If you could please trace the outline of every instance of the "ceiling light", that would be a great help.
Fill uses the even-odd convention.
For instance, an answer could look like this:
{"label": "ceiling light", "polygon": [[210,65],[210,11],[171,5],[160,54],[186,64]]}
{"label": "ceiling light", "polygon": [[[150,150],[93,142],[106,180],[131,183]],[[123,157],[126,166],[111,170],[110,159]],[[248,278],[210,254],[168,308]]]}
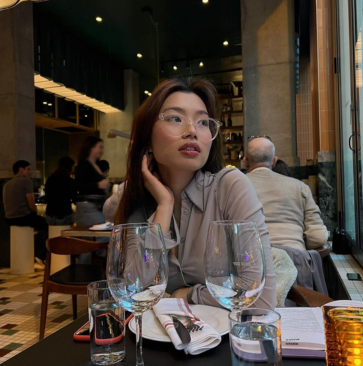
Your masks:
{"label": "ceiling light", "polygon": [[98,22],[102,22],[103,19],[100,17],[96,17],[96,21]]}
{"label": "ceiling light", "polygon": [[177,69],[177,66],[175,65],[174,64],[173,68],[176,72]]}
{"label": "ceiling light", "polygon": [[199,65],[199,67],[203,67],[204,66],[203,62],[200,62]]}
{"label": "ceiling light", "polygon": [[142,58],[143,57],[142,54],[138,53],[137,54],[137,58]]}
{"label": "ceiling light", "polygon": [[150,92],[149,91],[148,96],[151,96],[153,94]]}
{"label": "ceiling light", "polygon": [[85,118],[89,117],[87,116],[89,115],[85,115]]}
{"label": "ceiling light", "polygon": [[145,94],[149,94],[148,90],[145,90],[144,92]]}
{"label": "ceiling light", "polygon": [[45,105],[49,104],[45,101],[42,103]]}
{"label": "ceiling light", "polygon": [[209,0],[202,0],[202,3],[205,4],[209,3]]}
{"label": "ceiling light", "polygon": [[48,106],[52,106],[52,103],[48,103]]}
{"label": "ceiling light", "polygon": [[223,43],[224,46],[228,46],[229,44],[229,43],[226,39]]}

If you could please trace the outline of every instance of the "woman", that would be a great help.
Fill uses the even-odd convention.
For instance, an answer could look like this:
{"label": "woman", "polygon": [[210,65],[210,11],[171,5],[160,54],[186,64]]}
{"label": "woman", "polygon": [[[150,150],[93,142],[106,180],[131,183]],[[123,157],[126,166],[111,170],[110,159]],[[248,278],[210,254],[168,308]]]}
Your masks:
{"label": "woman", "polygon": [[244,220],[255,221],[259,228],[265,252],[267,269],[266,285],[262,294],[255,305],[259,307],[274,308],[276,303],[275,279],[270,245],[262,211],[262,207],[250,182],[238,169],[224,169],[219,132],[219,124],[209,119],[215,117],[216,90],[209,81],[199,78],[191,78],[184,80],[167,80],[157,86],[152,95],[145,101],[136,114],[133,124],[128,154],[126,183],[106,203],[104,207],[105,216],[112,220],[115,213],[115,208],[119,202],[115,217],[115,223],[134,223],[147,221],[161,224],[169,257],[169,277],[167,290],[172,296],[185,299],[190,303],[219,306],[205,286],[203,262],[209,224],[215,220]]}
{"label": "woman", "polygon": [[100,138],[93,136],[89,136],[82,144],[79,155],[79,161],[76,169],[75,176],[78,191],[77,206],[75,217],[75,221],[78,226],[91,226],[97,224],[104,223],[105,219],[102,213],[102,207],[106,197],[106,192],[109,182],[101,171],[96,162],[102,157],[104,148],[103,142]]}
{"label": "woman", "polygon": [[45,198],[47,203],[46,214],[46,220],[49,225],[69,225],[73,224],[72,201],[74,201],[76,194],[75,183],[71,176],[73,173],[74,160],[67,156],[61,158],[58,163],[58,166],[54,173],[47,179],[45,186]]}

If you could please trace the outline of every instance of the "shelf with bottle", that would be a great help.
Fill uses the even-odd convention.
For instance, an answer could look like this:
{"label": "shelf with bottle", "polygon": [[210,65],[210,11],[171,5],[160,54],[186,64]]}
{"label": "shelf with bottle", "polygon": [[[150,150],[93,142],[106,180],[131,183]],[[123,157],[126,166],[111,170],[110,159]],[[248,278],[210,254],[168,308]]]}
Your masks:
{"label": "shelf with bottle", "polygon": [[243,125],[236,125],[234,126],[223,126],[221,127],[221,131],[222,133],[227,132],[225,133],[231,132],[242,131],[243,133]]}
{"label": "shelf with bottle", "polygon": [[229,115],[242,114],[243,116],[243,110],[230,110],[228,111],[222,111],[222,115]]}

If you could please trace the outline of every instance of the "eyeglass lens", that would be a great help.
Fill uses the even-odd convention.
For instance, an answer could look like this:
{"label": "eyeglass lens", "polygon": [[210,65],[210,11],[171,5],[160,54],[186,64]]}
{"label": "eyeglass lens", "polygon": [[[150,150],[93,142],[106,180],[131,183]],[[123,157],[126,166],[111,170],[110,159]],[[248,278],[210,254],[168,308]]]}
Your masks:
{"label": "eyeglass lens", "polygon": [[[176,137],[181,136],[186,132],[189,127],[191,122],[187,118],[182,115],[178,114],[170,114],[165,115],[161,115],[161,119],[165,122],[163,126],[164,130],[166,134],[172,137]],[[205,117],[200,118],[196,121],[193,124],[197,132],[198,137],[203,140],[208,141],[212,140],[218,135],[219,126],[217,122],[205,116]]]}

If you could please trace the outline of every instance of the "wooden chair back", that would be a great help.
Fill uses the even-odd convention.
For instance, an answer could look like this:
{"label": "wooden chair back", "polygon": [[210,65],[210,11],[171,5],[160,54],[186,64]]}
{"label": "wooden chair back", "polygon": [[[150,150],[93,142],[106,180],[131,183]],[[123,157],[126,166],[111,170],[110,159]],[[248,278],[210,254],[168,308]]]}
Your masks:
{"label": "wooden chair back", "polygon": [[47,250],[51,253],[61,255],[77,255],[97,251],[103,249],[107,249],[108,245],[108,242],[98,242],[81,239],[70,237],[60,237],[62,236],[48,239],[46,244]]}

